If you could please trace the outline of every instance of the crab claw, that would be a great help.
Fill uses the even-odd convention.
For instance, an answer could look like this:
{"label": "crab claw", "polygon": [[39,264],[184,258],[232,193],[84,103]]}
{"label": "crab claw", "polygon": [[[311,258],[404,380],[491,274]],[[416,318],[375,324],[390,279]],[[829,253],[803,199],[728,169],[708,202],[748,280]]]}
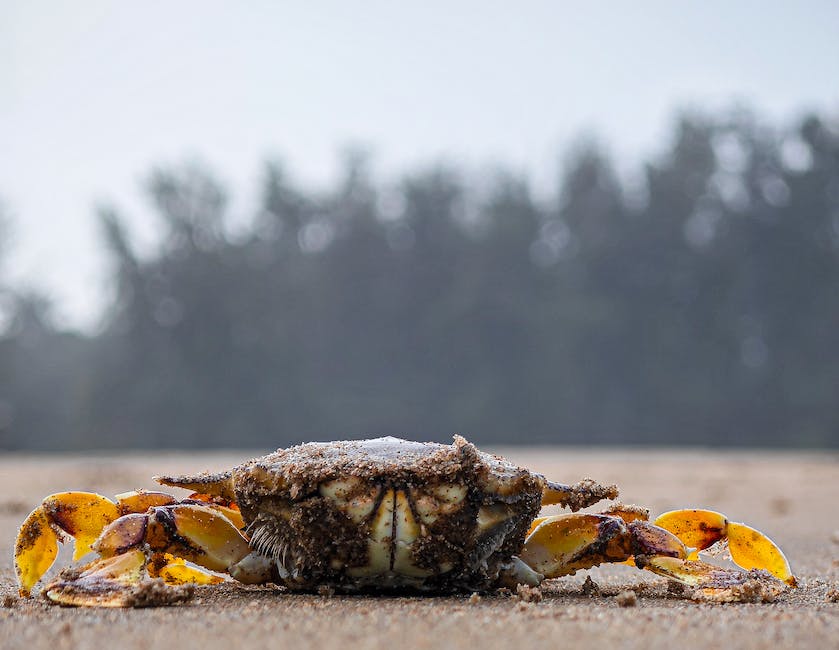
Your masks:
{"label": "crab claw", "polygon": [[22,597],[28,597],[33,587],[52,565],[57,555],[59,538],[53,530],[49,520],[43,509],[40,505],[27,518],[21,526],[17,537],[15,549],[15,569],[19,588],[19,592]]}
{"label": "crab claw", "polygon": [[715,511],[696,509],[686,509],[667,512],[659,516],[655,521],[656,525],[673,533],[686,544],[696,549],[687,559],[694,560],[698,557],[698,551],[706,549],[718,542],[723,540],[727,541],[730,554],[734,563],[746,570],[757,569],[766,571],[773,576],[791,586],[796,586],[796,580],[792,573],[789,563],[781,550],[774,542],[761,532],[744,524],[730,521],[723,515]]}
{"label": "crab claw", "polygon": [[690,595],[698,599],[720,602],[773,601],[786,587],[777,577],[763,570],[742,571],[723,568],[690,559],[697,550],[686,545],[685,541],[704,548],[725,536],[733,546],[732,553],[739,565],[747,569],[770,566],[778,562],[777,547],[761,534],[742,524],[723,523],[703,511],[691,521],[699,522],[694,526],[682,525],[685,518],[675,517],[664,520],[683,534],[678,535],[663,527],[644,520],[645,513],[638,509],[623,506],[608,514],[567,514],[534,519],[519,557],[528,567],[548,578],[560,577],[607,562],[626,562],[631,559],[638,568],[649,570],[690,588]]}
{"label": "crab claw", "polygon": [[59,541],[63,541],[63,534],[75,537],[74,561],[89,553],[94,542],[106,526],[118,518],[119,512],[116,505],[104,496],[85,492],[65,492],[49,496],[28,516],[19,529],[15,549],[15,566],[20,594],[27,597],[32,588],[52,565],[57,555]]}
{"label": "crab claw", "polygon": [[152,506],[146,513],[131,513],[121,516],[107,525],[93,545],[93,549],[103,557],[82,568],[66,570],[43,590],[47,598],[59,604],[81,606],[136,607],[180,602],[190,597],[193,589],[184,585],[221,583],[225,578],[213,572],[224,572],[251,553],[248,543],[233,523],[213,507],[206,505],[177,503],[173,505]]}
{"label": "crab claw", "polygon": [[[71,604],[67,599],[99,604],[99,598],[89,599],[92,584],[102,585],[103,576],[110,576],[107,581],[108,602],[120,602],[114,594],[122,583],[133,583],[135,572],[129,569],[130,558],[137,559],[136,552],[146,548],[156,554],[169,553],[172,561],[154,564],[152,574],[170,584],[195,583],[206,584],[220,580],[218,576],[203,571],[202,566],[212,571],[225,571],[250,554],[249,544],[240,532],[243,522],[236,504],[220,498],[194,493],[187,502],[179,503],[173,496],[160,492],[139,490],[118,495],[116,504],[104,496],[85,492],[66,492],[48,496],[26,519],[19,529],[15,549],[15,568],[21,596],[29,596],[33,587],[51,567],[58,553],[58,544],[71,537],[75,539],[74,560],[78,560],[91,551],[96,551],[103,558],[87,566],[80,575],[78,570],[71,571],[58,583],[50,585],[55,600]],[[186,560],[201,566],[187,565]],[[71,587],[78,582],[78,590]]]}

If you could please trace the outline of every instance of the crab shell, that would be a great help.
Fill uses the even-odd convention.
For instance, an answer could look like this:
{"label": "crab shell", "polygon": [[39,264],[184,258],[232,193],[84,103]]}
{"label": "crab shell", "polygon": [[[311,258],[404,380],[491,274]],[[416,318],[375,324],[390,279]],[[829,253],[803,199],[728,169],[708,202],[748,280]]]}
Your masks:
{"label": "crab shell", "polygon": [[457,435],[452,445],[421,443],[388,437],[366,440],[303,444],[256,459],[231,470],[229,484],[245,519],[252,549],[275,562],[279,582],[292,589],[311,589],[324,585],[343,591],[405,587],[426,591],[445,591],[486,588],[498,584],[500,574],[521,548],[531,522],[539,513],[545,478],[482,451]]}

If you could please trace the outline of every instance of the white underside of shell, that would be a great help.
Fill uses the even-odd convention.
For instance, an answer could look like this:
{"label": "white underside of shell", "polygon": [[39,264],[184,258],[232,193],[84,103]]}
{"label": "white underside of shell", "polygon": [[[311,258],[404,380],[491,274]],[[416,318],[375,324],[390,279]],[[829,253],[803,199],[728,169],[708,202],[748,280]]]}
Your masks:
{"label": "white underside of shell", "polygon": [[426,490],[412,489],[408,498],[407,490],[370,486],[354,476],[325,483],[319,487],[320,494],[328,498],[355,523],[369,522],[368,554],[369,563],[362,567],[349,567],[345,570],[350,577],[359,578],[387,575],[421,579],[451,570],[452,566],[442,565],[433,570],[417,567],[413,559],[413,547],[418,538],[425,534],[425,526],[433,523],[439,516],[452,513],[460,507],[466,496],[466,487],[454,484],[443,484]]}

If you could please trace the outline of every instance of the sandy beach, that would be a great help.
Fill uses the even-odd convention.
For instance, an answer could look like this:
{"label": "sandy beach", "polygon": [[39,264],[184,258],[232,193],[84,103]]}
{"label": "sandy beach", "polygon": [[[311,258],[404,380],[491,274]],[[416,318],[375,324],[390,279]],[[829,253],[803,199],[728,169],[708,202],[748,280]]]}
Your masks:
{"label": "sandy beach", "polygon": [[[620,485],[622,502],[648,506],[654,514],[678,507],[708,507],[765,531],[784,549],[801,584],[771,604],[710,605],[686,601],[669,594],[664,579],[626,566],[602,567],[543,584],[541,601],[529,603],[502,592],[479,597],[392,597],[292,595],[279,589],[231,584],[199,589],[194,600],[176,607],[129,610],[77,609],[52,606],[39,597],[19,599],[14,581],[12,550],[17,526],[45,494],[72,489],[94,491],[109,495],[140,487],[153,488],[152,474],[224,469],[259,452],[190,453],[64,456],[4,454],[0,461],[0,645],[7,650],[22,648],[126,648],[200,647],[204,650],[241,647],[338,648],[509,648],[604,647],[637,648],[694,647],[769,648],[837,647],[839,636],[839,604],[828,594],[839,587],[839,453],[813,453],[542,449],[496,449],[518,463],[567,483],[586,476]],[[634,589],[638,601],[629,605],[616,594]],[[70,563],[68,549],[62,550],[57,565]],[[588,576],[598,589],[582,589]]]}

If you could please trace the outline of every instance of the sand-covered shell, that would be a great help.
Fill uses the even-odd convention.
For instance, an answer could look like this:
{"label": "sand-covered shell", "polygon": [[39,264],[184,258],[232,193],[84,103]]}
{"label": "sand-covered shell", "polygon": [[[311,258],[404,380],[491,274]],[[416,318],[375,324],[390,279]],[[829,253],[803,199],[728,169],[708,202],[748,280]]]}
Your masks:
{"label": "sand-covered shell", "polygon": [[457,435],[451,445],[415,442],[389,437],[366,440],[301,444],[248,462],[230,471],[231,496],[241,507],[253,548],[276,562],[279,582],[295,590],[327,586],[346,591],[406,587],[427,591],[475,590],[496,583],[499,572],[522,546],[530,522],[539,513],[544,478],[484,452]]}

